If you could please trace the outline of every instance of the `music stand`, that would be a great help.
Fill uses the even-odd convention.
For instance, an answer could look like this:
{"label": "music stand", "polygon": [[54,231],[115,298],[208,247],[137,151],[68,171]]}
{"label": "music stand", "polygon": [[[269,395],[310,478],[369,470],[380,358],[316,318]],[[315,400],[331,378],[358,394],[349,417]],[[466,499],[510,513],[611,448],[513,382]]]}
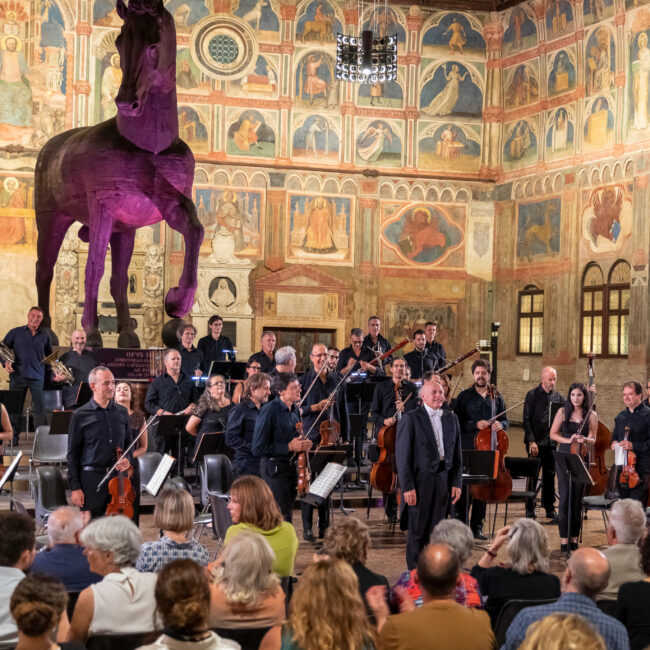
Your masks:
{"label": "music stand", "polygon": [[78,407],[83,405],[90,401],[93,396],[92,390],[88,382],[80,382],[76,400],[76,406]]}
{"label": "music stand", "polygon": [[462,459],[463,467],[462,484],[462,488],[465,492],[465,524],[468,521],[470,500],[469,497],[469,486],[479,484],[490,483],[496,479],[495,470],[498,451],[494,450],[463,450]]}
{"label": "music stand", "polygon": [[196,446],[192,460],[195,463],[200,463],[206,454],[222,454],[225,442],[225,436],[224,431],[216,431],[214,432],[207,432],[203,434],[197,446]]}
{"label": "music stand", "polygon": [[571,512],[573,481],[583,490],[585,485],[594,485],[594,482],[590,475],[588,470],[579,454],[556,451],[553,452],[559,472],[562,472],[566,475],[568,483],[568,505],[567,528],[568,545],[567,546],[567,557],[571,557]]}
{"label": "music stand", "polygon": [[[309,456],[309,466],[312,474],[319,474],[329,462],[342,464],[345,460],[352,452],[352,445],[348,444],[341,444],[339,445],[330,445],[308,452]],[[302,498],[311,505],[318,507],[325,499],[319,499],[314,494],[312,499],[308,499],[309,494]],[[340,509],[344,514],[348,514],[347,510],[343,508],[343,493],[344,491],[342,477],[339,482],[341,493],[341,500]]]}
{"label": "music stand", "polygon": [[563,401],[556,402],[549,402],[549,420],[548,424],[550,428],[551,427],[556,416],[556,415],[560,408],[564,408],[566,403]]}
{"label": "music stand", "polygon": [[62,411],[52,411],[52,420],[50,426],[50,435],[67,435],[69,430],[70,423],[73,412],[72,410],[66,410]]}
{"label": "music stand", "polygon": [[182,439],[186,424],[189,419],[189,415],[185,414],[179,415],[160,415],[156,436],[162,436],[165,442],[165,450],[173,449],[177,441],[178,444],[178,457],[177,476],[181,476],[181,467],[184,456],[182,453],[182,447],[183,443]]}

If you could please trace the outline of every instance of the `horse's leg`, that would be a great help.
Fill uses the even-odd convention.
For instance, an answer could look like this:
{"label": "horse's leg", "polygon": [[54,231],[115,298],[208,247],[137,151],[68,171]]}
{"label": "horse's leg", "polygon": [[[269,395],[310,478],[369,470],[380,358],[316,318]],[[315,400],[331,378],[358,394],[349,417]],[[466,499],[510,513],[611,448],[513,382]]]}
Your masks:
{"label": "horse's leg", "polygon": [[87,334],[87,346],[92,347],[103,347],[102,338],[98,328],[97,300],[100,281],[104,273],[105,258],[113,227],[113,220],[110,210],[103,206],[102,201],[91,195],[88,200],[89,222],[89,238],[88,257],[85,270],[85,294],[84,309],[82,319],[82,326]]}
{"label": "horse's leg", "polygon": [[165,308],[168,315],[172,317],[182,318],[192,309],[197,283],[197,271],[200,247],[203,239],[204,230],[198,218],[195,206],[191,199],[181,194],[179,201],[178,197],[174,203],[160,209],[168,225],[182,235],[184,239],[185,249],[184,263],[178,286],[170,289],[167,294],[165,301]]}
{"label": "horse's leg", "polygon": [[55,266],[60,248],[67,232],[74,220],[64,213],[56,210],[45,212],[37,212],[36,221],[38,233],[37,244],[36,280],[38,299],[38,304],[44,311],[43,327],[51,328],[50,301],[50,289]]}
{"label": "horse's leg", "polygon": [[118,347],[123,348],[140,348],[140,342],[135,332],[129,309],[128,298],[128,269],[134,247],[135,229],[121,232],[114,232],[111,236],[110,241],[112,270],[110,284],[110,290],[116,306],[117,315]]}

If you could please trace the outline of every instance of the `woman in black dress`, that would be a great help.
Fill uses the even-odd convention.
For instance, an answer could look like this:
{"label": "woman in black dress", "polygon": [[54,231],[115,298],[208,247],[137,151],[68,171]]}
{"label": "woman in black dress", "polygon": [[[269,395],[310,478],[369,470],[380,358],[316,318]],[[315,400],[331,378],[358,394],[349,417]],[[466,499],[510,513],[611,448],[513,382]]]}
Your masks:
{"label": "woman in black dress", "polygon": [[[593,409],[589,415],[588,422],[584,422],[589,410],[589,395],[587,387],[581,383],[573,383],[570,388],[565,406],[559,409],[555,417],[550,433],[550,439],[560,444],[558,451],[567,453],[571,452],[571,444],[575,442],[589,446],[595,444],[598,421],[596,413]],[[559,498],[558,524],[561,541],[561,551],[566,552],[569,548],[569,480],[560,467],[556,465],[556,472],[558,480]],[[576,550],[581,520],[581,508],[584,486],[573,482],[571,488],[571,517],[570,526],[571,538],[570,542],[571,550]]]}

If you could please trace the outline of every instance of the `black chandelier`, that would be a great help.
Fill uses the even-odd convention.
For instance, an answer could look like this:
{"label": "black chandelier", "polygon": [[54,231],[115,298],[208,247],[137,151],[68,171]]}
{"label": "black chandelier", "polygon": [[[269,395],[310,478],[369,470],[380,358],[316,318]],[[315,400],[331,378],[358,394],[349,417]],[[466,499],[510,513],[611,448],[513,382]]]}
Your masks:
{"label": "black chandelier", "polygon": [[336,69],[335,76],[339,80],[365,84],[384,83],[388,81],[394,81],[397,77],[397,35],[377,35],[371,30],[364,30],[359,37],[337,33]]}

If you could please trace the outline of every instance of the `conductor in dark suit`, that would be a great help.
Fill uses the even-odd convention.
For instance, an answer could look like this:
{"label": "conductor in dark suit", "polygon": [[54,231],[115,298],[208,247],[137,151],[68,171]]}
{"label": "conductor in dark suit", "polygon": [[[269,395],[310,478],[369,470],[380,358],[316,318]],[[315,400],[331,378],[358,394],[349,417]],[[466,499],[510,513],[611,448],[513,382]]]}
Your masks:
{"label": "conductor in dark suit", "polygon": [[419,553],[426,544],[435,525],[446,517],[449,501],[456,503],[461,496],[462,474],[462,448],[459,422],[455,414],[443,409],[444,395],[442,384],[438,382],[424,383],[421,389],[422,406],[403,415],[397,430],[396,456],[399,479],[403,497],[404,511],[408,521],[408,538],[406,552],[407,565],[409,569],[416,568]]}

